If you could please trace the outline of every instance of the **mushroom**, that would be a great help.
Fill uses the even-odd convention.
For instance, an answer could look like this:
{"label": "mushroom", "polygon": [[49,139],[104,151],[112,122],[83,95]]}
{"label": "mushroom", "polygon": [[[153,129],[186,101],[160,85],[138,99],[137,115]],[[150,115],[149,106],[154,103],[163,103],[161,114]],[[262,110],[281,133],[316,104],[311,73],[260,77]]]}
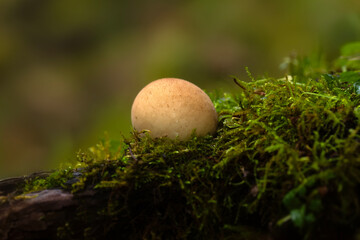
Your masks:
{"label": "mushroom", "polygon": [[172,139],[178,138],[181,140],[185,140],[189,139],[194,131],[197,136],[204,136],[208,134],[215,134],[217,126],[217,113],[211,100],[205,92],[195,85],[185,80],[174,78],[163,78],[152,82],[143,88],[136,97],[133,103],[131,113],[131,119],[134,129],[138,131],[149,130],[150,136],[154,138],[167,136]]}

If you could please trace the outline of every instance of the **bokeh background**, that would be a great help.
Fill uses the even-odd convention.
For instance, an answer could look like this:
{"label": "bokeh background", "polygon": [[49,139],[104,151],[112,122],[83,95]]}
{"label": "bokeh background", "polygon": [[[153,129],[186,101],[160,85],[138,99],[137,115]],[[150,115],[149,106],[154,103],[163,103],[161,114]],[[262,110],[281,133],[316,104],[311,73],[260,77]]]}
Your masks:
{"label": "bokeh background", "polygon": [[245,66],[249,67],[254,76],[268,75],[281,78],[285,73],[279,66],[289,54],[307,55],[316,52],[322,52],[330,60],[337,56],[339,47],[347,42],[360,40],[360,0],[354,0],[236,0],[192,0],[124,1],[108,0],[0,0],[0,178],[54,168],[63,162],[74,162],[77,149],[85,149],[95,144],[107,131],[111,139],[121,139],[121,134],[128,136],[131,130],[130,111],[132,102],[139,90],[149,82],[162,77],[177,77],[186,79],[209,91],[220,88],[231,91],[233,86],[230,74],[246,80]]}

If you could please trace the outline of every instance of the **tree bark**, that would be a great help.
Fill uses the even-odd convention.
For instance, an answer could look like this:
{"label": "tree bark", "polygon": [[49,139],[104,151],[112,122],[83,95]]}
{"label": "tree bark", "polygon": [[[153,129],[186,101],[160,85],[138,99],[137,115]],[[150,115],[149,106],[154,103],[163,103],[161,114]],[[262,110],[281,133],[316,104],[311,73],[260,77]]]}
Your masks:
{"label": "tree bark", "polygon": [[19,193],[18,187],[24,184],[27,179],[38,177],[45,177],[49,174],[43,172],[33,174],[27,177],[10,178],[4,180],[0,180],[0,240],[45,239],[55,239],[57,234],[57,228],[65,225],[68,220],[72,218],[79,203],[78,199],[74,198],[73,194],[60,189],[49,189],[38,192],[23,194]]}

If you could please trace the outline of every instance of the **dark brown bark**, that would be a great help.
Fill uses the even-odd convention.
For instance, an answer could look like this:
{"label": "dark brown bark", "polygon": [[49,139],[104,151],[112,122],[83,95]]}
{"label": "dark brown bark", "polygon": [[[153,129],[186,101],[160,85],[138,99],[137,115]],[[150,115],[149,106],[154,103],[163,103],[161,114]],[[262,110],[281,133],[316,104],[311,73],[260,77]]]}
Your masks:
{"label": "dark brown bark", "polygon": [[32,173],[31,175],[20,177],[9,178],[0,180],[0,196],[9,195],[7,194],[13,193],[13,194],[17,192],[19,186],[23,185],[24,184],[26,180],[37,178],[44,178],[48,176],[52,172],[35,172],[37,173]]}
{"label": "dark brown bark", "polygon": [[25,180],[35,177],[46,177],[49,173],[36,173],[26,177],[11,178],[0,181],[0,240],[35,239],[52,239],[56,238],[57,228],[64,225],[68,219],[72,216],[74,211],[78,204],[78,200],[74,199],[73,195],[60,189],[50,189],[28,194],[19,194],[18,187],[24,184]]}

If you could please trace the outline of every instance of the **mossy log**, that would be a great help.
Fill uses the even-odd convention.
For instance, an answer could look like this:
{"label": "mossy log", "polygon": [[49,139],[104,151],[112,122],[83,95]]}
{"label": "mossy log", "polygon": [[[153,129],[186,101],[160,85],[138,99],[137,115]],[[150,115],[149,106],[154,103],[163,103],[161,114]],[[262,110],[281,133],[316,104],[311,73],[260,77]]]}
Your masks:
{"label": "mossy log", "polygon": [[[136,233],[131,234],[122,232],[121,228],[115,231],[108,232],[102,218],[97,218],[98,214],[99,206],[105,206],[110,200],[111,196],[111,192],[98,189],[88,189],[75,194],[63,189],[49,189],[23,194],[19,194],[26,181],[33,179],[39,179],[48,177],[48,173],[34,173],[28,176],[0,180],[0,200],[4,200],[0,206],[0,240],[7,240],[72,239],[129,239],[149,239],[143,238]],[[258,230],[249,226],[243,226],[244,233],[238,234],[233,234],[232,239],[273,239],[270,233],[266,233],[262,230]],[[151,214],[147,217],[151,218],[152,208],[155,206],[145,205],[137,209],[138,211]],[[171,211],[178,212],[184,211],[179,203],[179,208],[175,208]],[[79,218],[79,209],[87,213]],[[149,193],[145,191],[141,194],[145,199]],[[140,219],[137,223],[141,222],[145,223],[146,220]],[[89,229],[89,221],[94,229]],[[87,219],[84,224],[80,219]],[[172,239],[179,239],[174,235]],[[136,196],[141,199],[142,196]],[[159,201],[159,205],[163,204]]]}
{"label": "mossy log", "polygon": [[[64,189],[49,189],[23,194],[19,194],[26,181],[34,179],[40,179],[48,177],[48,173],[34,173],[28,176],[0,180],[0,200],[7,198],[0,205],[0,240],[17,240],[82,239],[150,239],[145,237],[143,238],[136,233],[122,232],[122,228],[108,232],[106,227],[112,223],[106,223],[107,219],[102,218],[98,216],[98,211],[100,207],[106,205],[111,199],[111,192],[93,188],[84,190],[80,193],[72,193]],[[289,239],[289,235],[294,239],[301,239],[292,226],[288,225],[279,229],[273,226],[268,226],[268,230],[264,230],[264,228],[247,225],[243,225],[227,236],[215,236],[205,239],[222,239],[253,240],[259,239],[276,240]],[[318,239],[352,239],[352,232],[344,232],[335,226],[328,226],[326,230],[320,234]],[[145,191],[136,196],[136,198],[149,198],[149,194],[155,197],[154,190],[147,189],[151,191]],[[138,209],[140,212],[151,213],[147,217],[151,218],[152,211],[147,208],[153,208],[153,205],[144,205]],[[173,212],[188,211],[182,208],[183,204],[180,201],[178,204],[179,208],[172,209]],[[163,196],[163,199],[156,205],[165,205],[164,200],[169,201],[169,196]],[[148,221],[144,220],[137,221],[136,224],[142,223],[149,224],[150,218]],[[79,209],[81,209],[86,214],[79,218]],[[89,221],[93,227],[98,226],[93,229],[89,229]],[[181,239],[183,238],[175,235],[172,239]],[[157,222],[149,225],[156,227]],[[136,204],[130,208],[138,208]],[[81,219],[89,219],[82,223]],[[152,239],[160,239],[156,237]]]}

